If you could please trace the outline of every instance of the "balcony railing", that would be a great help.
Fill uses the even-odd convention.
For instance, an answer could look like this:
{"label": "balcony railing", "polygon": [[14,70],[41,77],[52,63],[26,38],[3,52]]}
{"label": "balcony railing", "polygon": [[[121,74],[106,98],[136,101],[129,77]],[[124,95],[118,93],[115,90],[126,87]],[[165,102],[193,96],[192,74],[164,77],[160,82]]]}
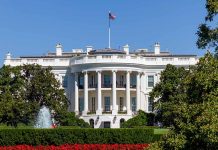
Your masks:
{"label": "balcony railing", "polygon": [[100,55],[96,56],[84,56],[76,57],[72,58],[70,64],[72,65],[77,64],[96,63],[106,63],[110,62],[119,63],[125,63],[149,65],[165,65],[169,64],[178,65],[194,65],[198,62],[198,58],[195,56],[177,56],[179,57],[174,56],[170,57],[172,56],[167,57],[163,56],[163,58],[154,56],[154,57],[133,56],[127,55]]}
{"label": "balcony railing", "polygon": [[126,88],[126,84],[121,84],[117,83],[116,86],[118,88]]}
{"label": "balcony railing", "polygon": [[130,85],[130,88],[136,88],[136,85]]}
{"label": "balcony railing", "polygon": [[92,88],[97,88],[97,84],[89,84],[89,86],[87,87]]}
{"label": "balcony railing", "polygon": [[112,84],[102,84],[102,88],[111,88],[112,86]]}

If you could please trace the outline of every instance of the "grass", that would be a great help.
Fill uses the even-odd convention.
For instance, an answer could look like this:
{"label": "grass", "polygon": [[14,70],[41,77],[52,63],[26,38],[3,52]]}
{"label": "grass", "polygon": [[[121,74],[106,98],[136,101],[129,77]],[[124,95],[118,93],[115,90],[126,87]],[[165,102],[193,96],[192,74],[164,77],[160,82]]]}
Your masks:
{"label": "grass", "polygon": [[167,134],[169,131],[169,129],[154,129],[154,134]]}

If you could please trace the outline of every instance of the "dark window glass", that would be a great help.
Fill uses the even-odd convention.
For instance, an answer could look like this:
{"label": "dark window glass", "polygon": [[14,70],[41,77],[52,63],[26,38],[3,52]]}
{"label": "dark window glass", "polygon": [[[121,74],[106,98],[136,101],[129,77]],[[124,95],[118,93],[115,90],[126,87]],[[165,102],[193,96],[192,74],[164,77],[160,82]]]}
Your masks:
{"label": "dark window glass", "polygon": [[148,76],[148,87],[153,87],[154,85],[154,76]]}
{"label": "dark window glass", "polygon": [[153,98],[152,100],[149,96],[148,98],[148,111],[153,111]]}

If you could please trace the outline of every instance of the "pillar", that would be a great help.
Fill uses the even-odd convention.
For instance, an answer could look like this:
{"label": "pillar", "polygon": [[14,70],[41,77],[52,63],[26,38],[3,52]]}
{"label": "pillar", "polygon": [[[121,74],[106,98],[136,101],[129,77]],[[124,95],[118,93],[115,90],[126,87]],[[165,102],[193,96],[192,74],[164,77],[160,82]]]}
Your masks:
{"label": "pillar", "polygon": [[126,74],[126,99],[127,111],[127,115],[131,115],[130,102],[130,71],[127,71]]}
{"label": "pillar", "polygon": [[116,91],[116,70],[113,70],[112,73],[113,82],[112,85],[112,98],[113,102],[112,100],[113,104],[112,111],[112,115],[116,115],[117,113],[117,109],[116,100],[117,96]]}
{"label": "pillar", "polygon": [[84,73],[84,108],[83,115],[87,115],[88,109],[88,75],[87,71],[82,72]]}
{"label": "pillar", "polygon": [[136,110],[138,111],[140,108],[140,72],[137,72],[136,79]]}
{"label": "pillar", "polygon": [[74,87],[75,92],[74,90],[75,96],[74,94],[75,98],[74,96],[75,102],[75,109],[74,110],[76,115],[78,115],[79,111],[79,98],[78,94],[79,96],[78,89],[78,83],[79,85],[78,80],[78,74],[76,71],[74,74],[74,85],[75,89]]}
{"label": "pillar", "polygon": [[97,76],[98,80],[96,81],[98,81],[97,86],[97,96],[98,104],[97,108],[96,115],[101,115],[102,113],[102,101],[101,97],[102,99],[101,88],[101,71],[97,71]]}

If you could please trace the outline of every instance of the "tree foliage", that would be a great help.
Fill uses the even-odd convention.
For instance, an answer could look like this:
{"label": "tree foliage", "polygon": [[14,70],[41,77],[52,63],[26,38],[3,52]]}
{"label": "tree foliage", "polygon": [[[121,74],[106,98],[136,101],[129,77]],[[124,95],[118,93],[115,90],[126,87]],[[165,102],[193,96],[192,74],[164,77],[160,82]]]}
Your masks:
{"label": "tree foliage", "polygon": [[216,26],[211,27],[209,24],[214,21],[216,14],[217,16],[218,10],[218,1],[216,0],[206,0],[206,4],[207,14],[205,18],[205,23],[201,24],[197,33],[198,37],[198,39],[197,44],[198,48],[202,48],[203,49],[213,47],[215,48],[216,56],[218,52],[218,27]]}
{"label": "tree foliage", "polygon": [[[185,76],[181,78],[181,82],[177,82],[174,86],[178,87],[184,90],[178,90],[176,94],[160,88],[154,88],[154,90],[160,89],[158,90],[163,92],[159,95],[155,95],[160,97],[161,106],[164,106],[164,110],[162,112],[162,120],[166,121],[169,120],[171,121],[172,132],[162,139],[163,140],[153,145],[150,149],[155,149],[158,147],[161,149],[196,149],[197,146],[199,150],[208,149],[218,149],[218,61],[212,54],[208,53],[202,58],[200,58],[199,62],[196,66],[191,68]],[[173,82],[173,79],[169,77],[168,80],[164,79],[156,86],[159,86],[164,83],[169,82],[169,83]],[[168,94],[171,96],[170,101],[162,100],[162,95],[165,95]],[[156,92],[152,91],[151,95]]]}
{"label": "tree foliage", "polygon": [[23,123],[27,124],[33,121],[38,111],[42,105],[46,105],[52,110],[59,114],[67,112],[67,103],[68,105],[67,99],[65,95],[64,90],[59,88],[60,87],[59,82],[55,78],[54,74],[51,71],[51,67],[45,68],[40,67],[42,66],[36,65],[25,65],[23,66],[12,67],[8,66],[3,66],[0,70],[0,107],[1,105],[0,114],[0,123],[7,123],[8,125],[17,126],[18,123]]}
{"label": "tree foliage", "polygon": [[177,112],[176,105],[178,104],[182,105],[183,101],[186,99],[185,88],[183,85],[183,79],[187,76],[188,72],[185,68],[181,67],[178,68],[172,65],[168,64],[165,69],[165,70],[161,72],[160,82],[155,85],[157,86],[155,86],[150,94],[151,98],[154,99],[154,98],[158,99],[157,103],[155,103],[155,110],[158,112],[156,117],[156,121],[162,122],[164,126],[169,126],[175,124],[174,121],[175,116],[176,116],[181,112]]}
{"label": "tree foliage", "polygon": [[7,125],[9,125],[16,126],[18,122],[27,123],[29,111],[28,107],[29,107],[27,102],[23,99],[25,91],[24,90],[24,81],[22,76],[20,73],[20,67],[16,67],[12,68],[9,66],[3,66],[0,70],[0,107],[1,105],[0,114],[0,123],[7,123]]}
{"label": "tree foliage", "polygon": [[61,111],[67,111],[68,102],[63,89],[60,88],[60,84],[55,78],[54,74],[51,72],[52,68],[51,67],[45,68],[40,67],[42,66],[36,65],[25,65],[23,66],[22,67],[22,72],[25,84],[25,90],[26,88],[24,99],[26,99],[30,104],[31,109],[33,113],[34,114],[38,112],[39,108],[43,105],[45,105],[51,109],[49,110],[53,110],[58,114],[62,113],[66,113]]}

